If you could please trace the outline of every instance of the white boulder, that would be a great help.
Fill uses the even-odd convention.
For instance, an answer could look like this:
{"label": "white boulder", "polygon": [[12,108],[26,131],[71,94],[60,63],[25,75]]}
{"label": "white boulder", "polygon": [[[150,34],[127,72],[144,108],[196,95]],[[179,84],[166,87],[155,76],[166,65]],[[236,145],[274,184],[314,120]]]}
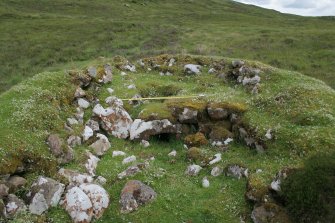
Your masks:
{"label": "white boulder", "polygon": [[85,127],[84,131],[82,135],[83,136],[83,140],[86,141],[91,137],[92,137],[94,133],[92,129],[90,127],[86,126]]}
{"label": "white boulder", "polygon": [[184,71],[188,74],[198,74],[202,71],[201,70],[200,71],[201,67],[200,65],[190,64],[186,64],[184,67]]}
{"label": "white boulder", "polygon": [[89,107],[90,105],[90,103],[86,100],[82,98],[79,98],[78,101],[78,106],[81,108],[85,109]]}
{"label": "white boulder", "polygon": [[126,157],[122,162],[122,164],[126,164],[136,161],[136,158],[133,154],[132,156]]}

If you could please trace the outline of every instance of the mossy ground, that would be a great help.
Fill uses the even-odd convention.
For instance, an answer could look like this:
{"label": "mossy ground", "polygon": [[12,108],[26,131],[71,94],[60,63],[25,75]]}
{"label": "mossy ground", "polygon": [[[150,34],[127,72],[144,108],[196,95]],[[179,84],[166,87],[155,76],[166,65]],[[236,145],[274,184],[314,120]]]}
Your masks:
{"label": "mossy ground", "polygon": [[[157,85],[175,85],[182,89],[177,95],[189,95],[206,94],[200,101],[195,101],[197,105],[203,105],[202,101],[219,103],[224,102],[238,102],[247,105],[248,109],[244,114],[243,121],[257,130],[258,136],[265,140],[265,132],[272,128],[274,139],[266,141],[268,149],[263,155],[237,142],[231,143],[229,151],[222,153],[222,161],[218,165],[224,168],[229,164],[238,163],[249,168],[251,175],[255,175],[258,168],[264,170],[256,176],[265,184],[269,184],[279,170],[286,166],[293,167],[301,167],[305,159],[317,153],[328,153],[335,150],[335,91],[321,82],[294,72],[275,69],[259,63],[247,62],[262,67],[261,78],[262,92],[257,95],[250,94],[240,85],[235,86],[207,73],[209,67],[204,67],[202,75],[189,77],[177,72],[172,76],[160,76],[158,69],[150,72],[143,69],[136,73],[127,72],[128,76],[121,76],[119,70],[113,69],[114,77],[112,83],[102,86],[98,96],[101,102],[109,95],[107,87],[114,88],[116,97],[129,98],[140,92],[136,89],[126,89],[129,84],[139,85],[155,80]],[[187,154],[182,141],[171,138],[167,143],[153,139],[149,148],[143,148],[137,143],[110,137],[112,147],[100,161],[97,172],[108,180],[105,186],[111,197],[111,204],[99,222],[240,222],[240,216],[249,215],[252,207],[245,201],[246,179],[239,180],[222,175],[215,178],[210,176],[211,168],[206,168],[196,177],[186,177],[184,171],[191,162],[187,161]],[[40,174],[54,175],[51,167],[54,160],[47,148],[45,141],[47,134],[57,132],[66,137],[63,126],[66,119],[74,114],[71,98],[76,88],[70,81],[70,76],[63,72],[38,74],[32,79],[15,87],[0,96],[0,124],[1,170],[4,170],[10,161],[8,154],[38,154],[33,161],[34,165],[41,165]],[[156,157],[148,168],[132,178],[141,180],[154,188],[158,195],[155,201],[130,214],[120,214],[118,201],[121,190],[127,180],[117,180],[116,175],[127,167],[121,164],[122,158],[112,158],[112,150],[123,150],[129,155],[135,155],[140,162],[152,156]],[[70,222],[67,214],[60,208],[53,208],[45,217],[55,222]],[[134,107],[127,105],[129,112],[133,118],[137,118],[142,109],[151,106],[155,108],[161,103],[169,104],[169,101],[151,102]],[[75,161],[66,167],[82,170],[81,155],[87,147],[86,145],[75,148],[77,156]],[[207,156],[212,156],[219,151],[208,145],[201,148]],[[114,61],[107,59],[101,59],[85,64],[86,67]],[[204,176],[208,177],[211,184],[209,188],[202,188],[201,181]],[[178,152],[177,157],[171,158],[166,155],[174,149]],[[38,173],[25,175],[31,183]],[[33,218],[28,215],[21,218],[28,222]],[[183,101],[177,103],[183,106],[191,106]],[[223,58],[212,58],[208,61],[221,60]],[[90,113],[86,112],[85,119],[90,118]],[[179,61],[176,66],[181,66],[183,61]],[[224,59],[229,64],[231,59]],[[203,110],[203,106],[196,107]],[[252,221],[247,217],[247,222]]]}

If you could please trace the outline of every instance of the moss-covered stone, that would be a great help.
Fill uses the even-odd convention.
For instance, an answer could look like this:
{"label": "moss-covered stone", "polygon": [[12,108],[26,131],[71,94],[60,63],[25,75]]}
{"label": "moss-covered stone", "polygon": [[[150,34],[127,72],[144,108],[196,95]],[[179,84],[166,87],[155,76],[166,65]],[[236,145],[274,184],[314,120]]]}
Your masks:
{"label": "moss-covered stone", "polygon": [[207,145],[208,143],[208,141],[203,133],[198,132],[198,133],[186,136],[184,140],[187,145],[189,146],[193,146],[197,147],[198,146]]}
{"label": "moss-covered stone", "polygon": [[247,184],[247,190],[245,194],[245,197],[249,200],[258,203],[262,202],[265,195],[267,195],[269,192],[268,187],[267,185],[259,175],[254,174],[250,176],[249,176]]}
{"label": "moss-covered stone", "polygon": [[208,108],[217,109],[225,109],[229,111],[231,113],[242,113],[246,112],[248,108],[246,104],[237,102],[213,102],[208,105]]}
{"label": "moss-covered stone", "polygon": [[121,69],[123,69],[123,66],[127,64],[128,62],[128,60],[124,57],[120,56],[116,56],[112,58],[113,64],[114,64],[116,68]]}
{"label": "moss-covered stone", "polygon": [[95,79],[97,82],[97,80],[101,80],[106,73],[105,72],[105,68],[101,65],[99,65],[97,69],[97,75]]}
{"label": "moss-covered stone", "polygon": [[73,83],[77,86],[88,86],[90,83],[92,79],[86,72],[75,70],[71,70],[70,72],[69,70],[69,75],[70,75],[72,79],[72,83]]}
{"label": "moss-covered stone", "polygon": [[227,139],[228,138],[232,138],[234,137],[233,133],[228,130],[225,126],[217,125],[213,125],[211,131],[209,135],[209,138],[214,141],[223,141]]}
{"label": "moss-covered stone", "polygon": [[171,122],[175,123],[176,121],[176,120],[172,114],[171,110],[163,103],[152,103],[145,105],[142,111],[139,113],[138,118],[143,120],[145,121],[160,120],[167,119]]}
{"label": "moss-covered stone", "polygon": [[181,69],[179,67],[175,66],[162,65],[162,66],[157,67],[156,69],[161,72],[165,73],[168,72],[172,74],[176,74],[181,72]]}
{"label": "moss-covered stone", "polygon": [[1,161],[0,170],[0,175],[12,174],[16,172],[18,168],[23,166],[23,164],[22,160],[19,156],[15,154],[12,154],[6,157]]}
{"label": "moss-covered stone", "polygon": [[165,54],[160,55],[155,57],[148,57],[141,60],[146,64],[147,64],[152,67],[157,66],[155,65],[159,65],[162,66],[167,65],[168,61],[170,61],[170,59],[174,58],[173,55]]}
{"label": "moss-covered stone", "polygon": [[231,122],[226,120],[222,121],[212,121],[208,120],[207,122],[203,122],[199,123],[199,131],[203,133],[208,137],[214,127],[215,129],[216,127],[216,126],[224,128],[229,131],[233,130],[232,129],[232,125]]}
{"label": "moss-covered stone", "polygon": [[187,108],[201,112],[202,112],[206,109],[207,103],[206,101],[197,99],[172,99],[165,102],[169,108],[176,110],[181,110],[181,111],[185,108]]}
{"label": "moss-covered stone", "polygon": [[202,66],[206,65],[206,66],[211,64],[213,61],[213,59],[208,57],[199,56],[181,55],[177,57],[180,64],[197,64]]}
{"label": "moss-covered stone", "polygon": [[187,154],[187,158],[193,161],[202,161],[204,159],[204,155],[201,149],[197,147],[190,147],[192,148],[188,149]]}

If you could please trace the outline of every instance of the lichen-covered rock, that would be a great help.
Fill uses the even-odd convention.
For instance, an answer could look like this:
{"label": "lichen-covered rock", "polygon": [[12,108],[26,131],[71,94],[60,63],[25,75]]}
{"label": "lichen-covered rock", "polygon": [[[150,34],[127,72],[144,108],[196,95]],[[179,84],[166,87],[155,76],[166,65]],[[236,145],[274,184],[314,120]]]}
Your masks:
{"label": "lichen-covered rock", "polygon": [[13,194],[9,194],[6,199],[6,215],[11,218],[13,217],[17,214],[22,211],[26,211],[27,209],[27,208],[23,200],[19,198],[15,195]]}
{"label": "lichen-covered rock", "polygon": [[197,74],[201,73],[201,70],[202,66],[193,64],[186,64],[184,67],[184,69],[185,73],[190,74]]}
{"label": "lichen-covered rock", "polygon": [[235,60],[231,62],[233,63],[232,64],[233,68],[238,68],[242,67],[245,63],[244,61],[240,60]]}
{"label": "lichen-covered rock", "polygon": [[94,133],[92,129],[88,126],[85,126],[84,130],[82,134],[83,140],[86,141],[94,135]]}
{"label": "lichen-covered rock", "polygon": [[81,145],[82,141],[81,143],[81,138],[79,136],[71,135],[67,140],[67,142],[68,146],[72,147],[73,149],[73,147]]}
{"label": "lichen-covered rock", "polygon": [[193,164],[193,165],[188,166],[185,172],[186,175],[193,176],[197,176],[202,168],[201,166]]}
{"label": "lichen-covered rock", "polygon": [[210,68],[208,71],[209,74],[213,74],[217,72],[215,68]]}
{"label": "lichen-covered rock", "polygon": [[97,75],[97,69],[94,67],[90,67],[87,69],[87,73],[90,77],[95,78]]}
{"label": "lichen-covered rock", "polygon": [[87,109],[90,105],[90,103],[86,100],[82,98],[79,98],[78,101],[78,105],[80,108]]}
{"label": "lichen-covered rock", "polygon": [[139,167],[137,166],[131,166],[129,167],[124,171],[118,174],[118,178],[121,179],[128,177],[134,176],[135,175],[141,171]]}
{"label": "lichen-covered rock", "polygon": [[141,144],[140,142],[141,146],[144,146],[142,147],[146,148],[150,146],[150,143],[146,140],[141,140]]}
{"label": "lichen-covered rock", "polygon": [[87,150],[86,152],[86,157],[88,158],[85,164],[85,167],[87,171],[91,176],[95,176],[95,172],[99,161],[101,160],[89,152]]}
{"label": "lichen-covered rock", "polygon": [[172,57],[169,61],[169,62],[168,66],[171,67],[175,64],[176,60],[173,58]]}
{"label": "lichen-covered rock", "polygon": [[277,173],[275,179],[271,182],[270,186],[270,190],[277,192],[280,192],[281,190],[281,183],[287,178],[289,174],[293,173],[296,169],[290,168],[285,167]]}
{"label": "lichen-covered rock", "polygon": [[135,119],[131,126],[130,131],[130,140],[141,139],[147,140],[151,137],[150,136],[162,134],[174,134],[178,133],[178,129],[176,125],[172,124],[168,119],[159,120],[155,120],[146,122],[140,119]]}
{"label": "lichen-covered rock", "polygon": [[243,85],[249,85],[247,84],[254,85],[255,85],[259,83],[260,81],[260,77],[257,75],[251,78],[247,77],[246,78],[245,76],[242,82]]}
{"label": "lichen-covered rock", "polygon": [[114,96],[110,96],[105,99],[106,104],[107,104],[112,108],[119,107],[123,107],[124,103],[123,105],[123,101],[118,98]]}
{"label": "lichen-covered rock", "polygon": [[137,180],[132,180],[127,182],[121,193],[121,196],[119,202],[121,206],[121,213],[128,213],[134,211],[138,209],[140,205],[143,205],[155,199],[157,195],[155,191],[150,187]]}
{"label": "lichen-covered rock", "polygon": [[111,146],[111,145],[108,139],[105,135],[101,134],[98,133],[97,136],[99,139],[97,141],[90,145],[90,148],[92,148],[95,155],[101,156],[105,154],[109,149]]}
{"label": "lichen-covered rock", "polygon": [[107,183],[107,179],[101,176],[98,176],[94,181],[95,184],[103,185]]}
{"label": "lichen-covered rock", "polygon": [[237,65],[234,69],[230,71],[230,75],[238,84],[242,84],[252,93],[258,93],[258,92],[260,88],[260,77],[259,75],[260,71],[261,70],[242,65]]}
{"label": "lichen-covered rock", "polygon": [[222,120],[227,119],[229,115],[229,111],[226,109],[218,107],[212,106],[210,105],[212,104],[208,105],[207,110],[209,117],[213,120]]}
{"label": "lichen-covered rock", "polygon": [[132,156],[127,157],[123,159],[122,164],[126,164],[136,161],[136,156],[132,155]]}
{"label": "lichen-covered rock", "polygon": [[114,97],[109,97],[108,104],[111,106],[106,109],[105,109],[100,105],[99,104],[94,107],[93,112],[97,115],[98,115],[101,121],[101,127],[110,134],[118,138],[127,138],[129,135],[129,130],[133,121],[132,120],[130,116],[122,106],[124,106],[123,105],[122,101]]}
{"label": "lichen-covered rock", "polygon": [[79,185],[85,183],[92,183],[93,181],[93,177],[87,174],[82,174],[77,171],[72,170],[68,169],[61,168],[58,172],[58,174],[68,180],[68,182],[75,185]]}
{"label": "lichen-covered rock", "polygon": [[99,219],[103,214],[106,208],[108,207],[109,203],[109,196],[105,189],[98,185],[94,184],[83,184],[78,187],[89,197],[89,198],[92,204],[93,212],[95,219]]}
{"label": "lichen-covered rock", "polygon": [[98,132],[100,130],[99,123],[96,121],[92,119],[91,119],[86,122],[86,126],[89,126],[94,132]]}
{"label": "lichen-covered rock", "polygon": [[194,124],[198,123],[197,116],[198,116],[198,112],[197,110],[193,110],[188,108],[184,108],[183,112],[180,115],[179,113],[178,119],[180,123],[185,124]]}
{"label": "lichen-covered rock", "polygon": [[98,82],[101,83],[105,83],[103,84],[111,82],[113,80],[112,67],[110,64],[106,64],[103,66],[104,67],[100,69],[98,74],[99,76]]}
{"label": "lichen-covered rock", "polygon": [[80,86],[81,87],[85,87],[89,86],[92,80],[92,78],[89,74],[88,76],[88,72],[84,71],[86,72],[82,72],[74,71],[75,70],[69,72],[69,73],[73,78],[74,83]]}
{"label": "lichen-covered rock", "polygon": [[76,113],[74,114],[75,118],[79,121],[78,122],[82,124],[83,122],[84,114],[84,110],[82,108],[78,107],[76,109]]}
{"label": "lichen-covered rock", "polygon": [[248,177],[248,169],[239,165],[235,164],[227,166],[226,171],[227,176],[230,176],[240,179],[243,177]]}
{"label": "lichen-covered rock", "polygon": [[122,68],[124,69],[131,72],[136,72],[136,66],[129,63],[129,64],[126,65]]}
{"label": "lichen-covered rock", "polygon": [[204,145],[207,145],[208,143],[208,141],[203,133],[199,132],[198,133],[186,136],[184,140],[186,145],[190,146],[197,147]]}
{"label": "lichen-covered rock", "polygon": [[263,153],[265,150],[265,145],[262,140],[258,139],[256,135],[255,137],[255,133],[250,132],[252,131],[247,131],[245,128],[241,127],[239,128],[238,129],[238,134],[240,139],[248,146],[252,148],[255,148],[258,153]]}
{"label": "lichen-covered rock", "polygon": [[77,119],[73,118],[67,118],[67,125],[71,127],[75,125],[78,125],[79,123]]}
{"label": "lichen-covered rock", "polygon": [[210,183],[207,177],[204,177],[202,180],[202,185],[204,188],[208,188],[210,185]]}
{"label": "lichen-covered rock", "polygon": [[121,156],[125,156],[127,154],[125,152],[121,151],[113,151],[112,156],[113,157]]}
{"label": "lichen-covered rock", "polygon": [[65,185],[58,182],[50,178],[40,176],[32,185],[27,197],[29,200],[29,211],[34,214],[39,215],[40,215],[48,209],[48,208],[57,206],[64,191]]}
{"label": "lichen-covered rock", "polygon": [[73,222],[78,223],[87,223],[91,222],[93,215],[93,206],[89,196],[78,187],[73,187],[67,191],[64,201],[63,200],[62,205],[69,214],[73,221]]}
{"label": "lichen-covered rock", "polygon": [[218,167],[214,167],[211,171],[211,175],[215,177],[219,176],[223,173],[223,169],[222,168],[217,166]]}
{"label": "lichen-covered rock", "polygon": [[86,92],[80,87],[77,87],[77,88],[74,95],[75,98],[81,98],[86,96]]}
{"label": "lichen-covered rock", "polygon": [[289,217],[285,209],[282,207],[276,204],[272,203],[265,203],[260,206],[255,206],[252,212],[251,217],[254,223],[288,223],[292,222]]}

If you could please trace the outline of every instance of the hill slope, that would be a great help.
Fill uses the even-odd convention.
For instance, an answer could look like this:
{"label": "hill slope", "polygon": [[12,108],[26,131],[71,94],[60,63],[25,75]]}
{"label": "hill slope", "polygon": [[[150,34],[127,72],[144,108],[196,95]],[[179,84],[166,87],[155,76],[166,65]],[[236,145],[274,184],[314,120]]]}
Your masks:
{"label": "hill slope", "polygon": [[[56,157],[50,153],[45,142],[49,134],[57,133],[65,140],[71,135],[81,136],[84,129],[84,124],[73,125],[73,131],[64,128],[67,118],[74,117],[78,101],[73,96],[78,83],[84,84],[88,74],[87,68],[95,67],[99,74],[106,63],[111,65],[114,77],[112,82],[102,85],[97,79],[93,79],[89,86],[85,87],[86,97],[92,105],[85,110],[84,123],[92,117],[92,107],[98,102],[107,107],[105,100],[111,94],[109,88],[113,88],[115,97],[124,98],[132,98],[137,92],[145,96],[179,96],[205,94],[195,100],[190,99],[149,101],[137,105],[131,104],[126,100],[123,105],[133,119],[140,118],[147,121],[154,119],[167,119],[176,124],[174,111],[186,108],[200,112],[199,120],[191,123],[189,131],[206,131],[207,126],[200,130],[200,124],[208,125],[212,130],[208,137],[213,138],[213,129],[222,129],[216,133],[228,136],[222,126],[227,126],[227,117],[217,123],[206,116],[209,106],[228,109],[233,126],[224,127],[235,133],[234,142],[228,148],[209,145],[198,146],[202,155],[197,156],[184,149],[183,135],[176,138],[172,135],[151,138],[149,148],[143,148],[139,142],[121,139],[108,135],[112,147],[101,157],[96,174],[105,178],[107,182],[104,186],[111,198],[111,204],[98,222],[218,222],[240,222],[240,217],[251,223],[250,214],[253,208],[245,198],[247,178],[238,179],[227,175],[211,176],[212,166],[227,169],[232,163],[249,169],[248,182],[255,182],[255,189],[261,191],[256,199],[262,199],[277,172],[285,167],[293,168],[302,167],[305,159],[319,153],[328,154],[334,152],[335,146],[335,91],[322,82],[295,72],[277,69],[258,62],[246,61],[244,68],[233,68],[231,59],[187,56],[179,55],[164,55],[162,56],[142,59],[144,64],[135,63],[137,72],[128,72],[124,67],[128,64],[125,59],[119,57],[88,62],[85,67],[79,68],[68,73],[60,72],[50,72],[42,73],[16,86],[0,96],[0,124],[2,128],[0,132],[0,175],[17,173],[29,180],[27,186],[16,193],[23,197],[29,191],[29,186],[40,174],[63,180],[57,174],[58,166],[85,172],[85,150],[94,151],[89,146],[96,137],[80,145],[74,146],[74,160],[66,165],[58,165]],[[122,186],[130,179],[138,179],[151,186],[157,193],[157,199],[132,214],[121,214],[119,201]],[[113,157],[112,150],[120,150],[137,157],[137,163],[148,163],[137,175],[118,180],[118,174],[133,164],[122,164],[123,157]],[[38,217],[28,214],[17,217],[18,221],[23,219],[27,222],[37,218],[42,222],[71,222],[65,210],[58,206]],[[259,94],[250,93],[252,82],[244,84],[235,79],[235,74],[245,75],[244,82],[249,80],[255,72],[260,76]],[[202,65],[202,72],[198,75],[189,75],[183,71],[184,65],[190,63]],[[198,176],[185,176],[185,169],[193,162],[204,166]],[[205,164],[217,153],[222,153],[222,161],[214,165]],[[201,188],[201,181],[206,175],[210,180],[210,188]],[[172,158],[167,155],[174,149],[178,155]],[[265,137],[270,128],[272,137]],[[163,75],[167,70],[174,75]],[[100,133],[107,134],[101,128]],[[214,67],[216,71],[208,71]]]}
{"label": "hill slope", "polygon": [[224,56],[259,60],[277,67],[298,71],[325,81],[330,86],[335,87],[335,72],[334,68],[335,46],[335,23],[333,18],[309,18],[284,14],[273,11],[224,0],[212,0],[208,1],[162,0],[157,1],[143,0],[119,0],[75,1],[69,0],[44,1],[30,0],[24,1],[13,0],[0,2],[0,93],[24,79],[47,68],[56,69],[70,62],[90,60],[99,56],[106,56],[123,55],[135,58],[145,55],[156,55],[160,53],[189,53],[194,54]]}

